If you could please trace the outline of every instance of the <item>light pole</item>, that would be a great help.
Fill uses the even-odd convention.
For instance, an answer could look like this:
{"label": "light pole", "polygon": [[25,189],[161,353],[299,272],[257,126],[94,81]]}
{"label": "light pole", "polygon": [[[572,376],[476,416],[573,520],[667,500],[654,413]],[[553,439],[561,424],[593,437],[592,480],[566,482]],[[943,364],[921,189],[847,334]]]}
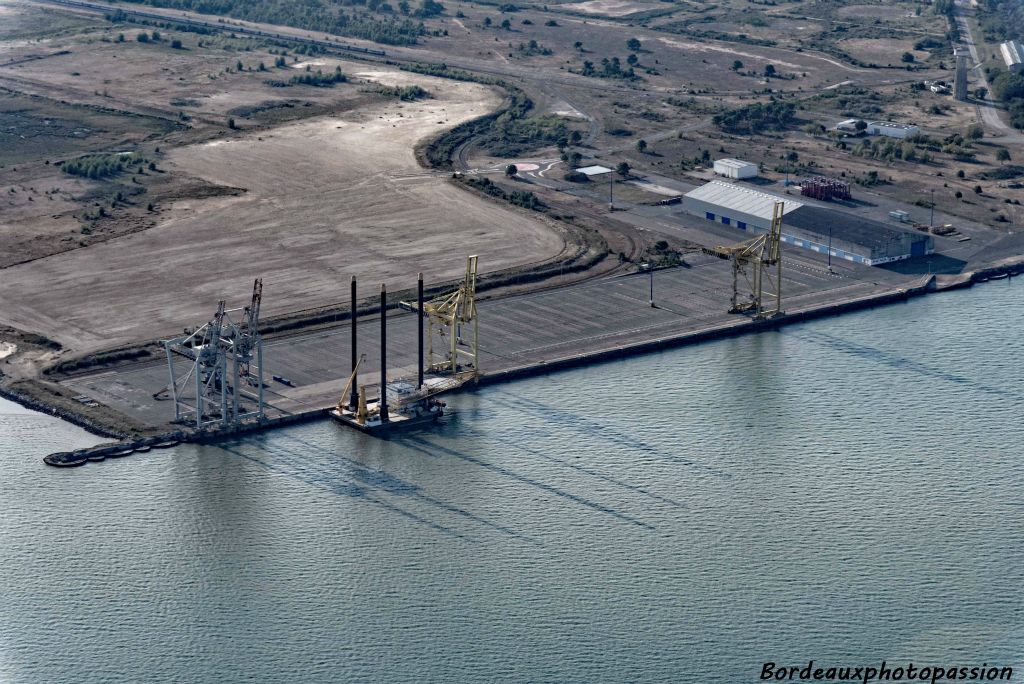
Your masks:
{"label": "light pole", "polygon": [[935,205],[934,198],[934,189],[931,189],[931,195],[930,220],[929,227],[934,229],[934,209]]}
{"label": "light pole", "polygon": [[650,307],[654,308],[655,304],[654,303],[654,266],[655,265],[651,264],[649,274],[650,290],[649,301]]}
{"label": "light pole", "polygon": [[828,269],[831,274],[831,270],[832,272],[831,265],[832,237],[832,226],[830,223],[829,228],[829,240],[827,253],[828,255]]}
{"label": "light pole", "polygon": [[613,194],[614,172],[609,172],[609,211],[612,212],[614,211]]}

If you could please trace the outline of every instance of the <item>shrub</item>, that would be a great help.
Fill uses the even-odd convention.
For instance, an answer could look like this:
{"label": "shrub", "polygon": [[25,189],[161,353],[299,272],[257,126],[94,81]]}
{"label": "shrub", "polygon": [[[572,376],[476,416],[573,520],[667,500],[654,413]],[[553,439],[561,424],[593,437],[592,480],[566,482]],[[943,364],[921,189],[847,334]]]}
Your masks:
{"label": "shrub", "polygon": [[61,169],[64,173],[96,180],[115,176],[128,169],[139,167],[146,162],[144,157],[135,153],[126,155],[117,154],[97,155],[86,155],[63,163]]}
{"label": "shrub", "polygon": [[756,103],[718,114],[713,117],[713,123],[726,132],[755,134],[767,130],[784,130],[794,119],[796,107],[794,103],[777,101],[766,104]]}

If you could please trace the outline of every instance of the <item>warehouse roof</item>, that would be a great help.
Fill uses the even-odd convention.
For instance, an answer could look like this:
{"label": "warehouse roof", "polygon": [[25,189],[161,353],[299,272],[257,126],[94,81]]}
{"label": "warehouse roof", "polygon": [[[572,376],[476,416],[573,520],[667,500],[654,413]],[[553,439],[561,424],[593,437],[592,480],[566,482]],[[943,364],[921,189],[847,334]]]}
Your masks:
{"label": "warehouse roof", "polygon": [[903,235],[909,235],[913,238],[927,238],[926,234],[894,228],[881,222],[844,212],[806,204],[793,214],[787,214],[783,227],[783,233],[787,233],[785,227],[789,226],[825,237],[829,235],[830,227],[833,238],[846,240],[862,246],[874,249],[884,248],[893,242],[899,241]]}
{"label": "warehouse roof", "polygon": [[578,168],[575,171],[588,176],[599,175],[610,173],[612,169],[598,165],[584,167]]}
{"label": "warehouse roof", "polygon": [[899,129],[905,130],[916,129],[917,125],[886,121],[870,121],[868,124],[869,128],[874,127],[881,127]]}
{"label": "warehouse roof", "polygon": [[752,167],[756,167],[757,165],[753,163],[737,159],[729,158],[715,160],[714,164],[736,169],[740,169]]}
{"label": "warehouse roof", "polygon": [[784,197],[751,189],[738,185],[721,181],[712,181],[686,194],[687,198],[706,202],[761,218],[770,221],[773,216],[774,202],[783,201],[785,215],[802,206],[803,203]]}
{"label": "warehouse roof", "polygon": [[1007,67],[1012,67],[1024,63],[1024,48],[1019,41],[1011,40],[1000,45],[1000,49],[1005,63]]}

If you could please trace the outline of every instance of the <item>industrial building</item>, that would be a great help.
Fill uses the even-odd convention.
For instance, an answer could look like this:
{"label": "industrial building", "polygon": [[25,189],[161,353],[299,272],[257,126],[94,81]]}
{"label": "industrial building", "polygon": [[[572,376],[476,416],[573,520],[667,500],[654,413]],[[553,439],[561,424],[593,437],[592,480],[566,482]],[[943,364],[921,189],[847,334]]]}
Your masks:
{"label": "industrial building", "polygon": [[755,234],[765,233],[770,229],[775,202],[784,201],[782,242],[824,253],[831,251],[832,256],[867,265],[878,265],[933,253],[934,241],[929,235],[891,227],[881,222],[800,202],[790,198],[760,191],[721,181],[712,181],[684,195],[683,205],[686,213]]}
{"label": "industrial building", "polygon": [[879,135],[897,138],[904,138],[912,136],[919,133],[919,128],[915,125],[884,121],[868,121],[866,132],[870,135]]}
{"label": "industrial building", "polygon": [[968,51],[957,47],[954,52],[956,63],[954,86],[954,96],[957,101],[967,101],[967,96],[968,85],[967,76],[967,65]]}
{"label": "industrial building", "polygon": [[1000,44],[1000,52],[1008,70],[1013,73],[1020,73],[1024,72],[1024,47],[1019,40],[1012,40]]}
{"label": "industrial building", "polygon": [[[919,132],[919,128],[915,125],[884,121],[867,121],[864,133],[868,135],[879,135],[898,138],[904,138],[912,136]],[[857,128],[860,119],[848,119],[836,123],[835,130],[853,133],[859,132]]]}
{"label": "industrial building", "polygon": [[736,179],[743,179],[757,177],[759,173],[759,168],[757,164],[736,159],[727,158],[716,160],[713,165],[714,174],[729,178]]}

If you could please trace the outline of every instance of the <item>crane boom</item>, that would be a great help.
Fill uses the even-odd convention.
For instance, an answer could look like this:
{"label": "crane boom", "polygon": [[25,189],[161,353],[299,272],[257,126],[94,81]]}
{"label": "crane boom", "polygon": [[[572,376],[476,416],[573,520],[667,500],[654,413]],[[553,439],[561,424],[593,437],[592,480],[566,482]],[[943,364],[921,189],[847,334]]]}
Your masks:
{"label": "crane boom", "polygon": [[348,396],[360,366],[367,356],[363,353],[359,358],[356,364],[347,380],[346,384],[341,394],[341,398],[336,406],[338,412],[342,412],[345,407],[345,401]]}

